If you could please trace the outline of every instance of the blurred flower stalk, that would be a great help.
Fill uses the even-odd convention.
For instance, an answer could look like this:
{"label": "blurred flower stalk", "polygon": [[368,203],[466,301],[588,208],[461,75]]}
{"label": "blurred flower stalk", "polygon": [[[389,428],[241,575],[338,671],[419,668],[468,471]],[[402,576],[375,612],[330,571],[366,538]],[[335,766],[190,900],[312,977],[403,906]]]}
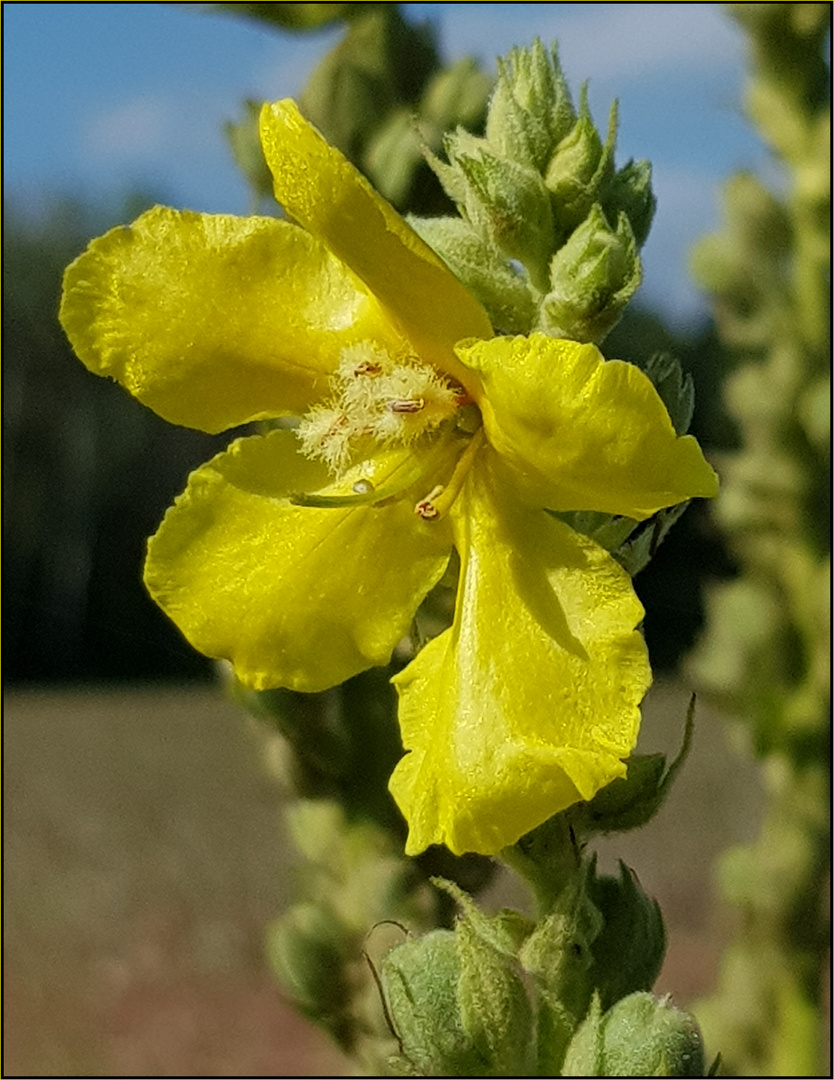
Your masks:
{"label": "blurred flower stalk", "polygon": [[[514,49],[500,62],[495,89],[470,61],[442,70],[431,40],[387,4],[237,4],[219,6],[295,30],[344,19],[347,33],[314,74],[300,101],[252,107],[228,135],[259,202],[271,191],[292,220],[200,215],[158,207],[94,242],[66,272],[61,320],[80,358],[173,422],[213,431],[260,424],[196,472],[150,542],[144,579],[154,597],[197,649],[230,663],[237,697],[270,725],[272,759],[293,794],[287,810],[291,833],[304,858],[304,896],[269,932],[269,958],[294,1001],[371,1075],[524,1076],[703,1076],[704,1052],[696,1021],[650,992],[666,950],[662,916],[631,870],[601,876],[587,846],[593,836],[640,827],[657,812],[684,758],[693,727],[690,708],[679,759],[634,754],[640,705],[651,675],[632,581],[691,498],[715,496],[718,480],[690,434],[693,388],[674,360],[651,357],[642,368],[603,357],[598,347],[640,285],[640,252],[655,210],[648,162],[615,164],[616,108],[603,138],[590,116],[584,91],[576,108],[553,49]],[[472,899],[491,877],[496,857],[528,883],[534,910],[486,915]]]}
{"label": "blurred flower stalk", "polygon": [[731,1076],[823,1075],[821,1010],[830,928],[826,897],[830,851],[830,369],[830,71],[824,54],[830,46],[830,4],[730,4],[731,13],[747,35],[753,61],[746,102],[749,116],[783,168],[785,188],[776,194],[750,173],[734,175],[725,188],[723,232],[703,240],[694,253],[694,275],[714,297],[717,326],[734,364],[724,383],[725,406],[737,423],[741,449],[722,462],[723,489],[714,510],[741,571],[737,579],[713,589],[708,599],[708,631],[694,658],[694,675],[738,723],[746,746],[760,761],[769,802],[759,838],[752,846],[729,851],[718,868],[723,897],[742,914],[736,939],[725,956],[719,990],[695,1009],[711,1045],[720,1047]]}

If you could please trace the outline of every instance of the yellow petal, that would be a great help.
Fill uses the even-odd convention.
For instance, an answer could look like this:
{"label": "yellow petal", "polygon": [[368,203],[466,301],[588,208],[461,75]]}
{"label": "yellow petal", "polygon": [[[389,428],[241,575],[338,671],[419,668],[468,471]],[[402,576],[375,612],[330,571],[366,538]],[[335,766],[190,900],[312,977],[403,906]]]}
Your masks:
{"label": "yellow petal", "polygon": [[457,378],[473,380],[452,352],[454,344],[463,337],[490,337],[493,329],[483,308],[434,253],[347,160],[302,118],[294,102],[286,100],[264,106],[261,115],[261,138],[266,159],[273,174],[276,198],[291,216],[323,242],[360,279],[400,323],[418,355]]}
{"label": "yellow petal", "polygon": [[486,342],[462,343],[457,351],[464,363],[478,373],[483,385],[478,397],[489,442],[522,473],[538,503],[555,510],[596,510],[643,520],[661,508],[695,497],[713,497],[717,492],[717,478],[693,436],[677,436],[662,400],[646,375],[633,365],[618,360],[606,361],[595,346],[533,334],[530,338],[499,338]]}
{"label": "yellow petal", "polygon": [[[192,474],[186,490],[169,511],[149,547],[144,579],[152,595],[195,647],[211,657],[230,659],[241,682],[257,689],[280,686],[314,692],[336,684],[373,665],[386,664],[397,642],[407,633],[415,609],[444,572],[451,546],[451,532],[446,522],[424,522],[413,513],[413,500],[401,499],[382,506],[365,505],[323,509],[290,504],[288,495],[322,488],[333,494],[324,466],[299,457],[293,433],[278,430],[266,436],[242,439]],[[362,464],[362,477],[376,487],[395,485],[396,473],[412,467],[410,451],[399,449]],[[351,492],[350,475],[340,487]]]}
{"label": "yellow petal", "polygon": [[95,241],[66,271],[60,319],[79,357],[95,373],[111,376],[168,421],[215,432],[258,418],[305,410],[326,392],[328,375],[335,369],[342,347],[369,338],[393,345],[398,339],[380,307],[326,249],[298,227],[274,219],[195,214],[157,207],[142,215],[132,226],[115,229]]}
{"label": "yellow petal", "polygon": [[431,844],[445,843],[452,851],[493,854],[571,803],[590,797],[625,770],[621,760],[633,750],[639,724],[639,704],[651,680],[644,640],[635,628],[643,615],[629,577],[603,549],[544,513],[517,504],[491,450],[480,456],[452,513],[462,566],[454,627],[431,642],[394,681],[400,695],[400,724],[407,755],[397,766],[389,786],[410,826],[406,852],[416,854]]}

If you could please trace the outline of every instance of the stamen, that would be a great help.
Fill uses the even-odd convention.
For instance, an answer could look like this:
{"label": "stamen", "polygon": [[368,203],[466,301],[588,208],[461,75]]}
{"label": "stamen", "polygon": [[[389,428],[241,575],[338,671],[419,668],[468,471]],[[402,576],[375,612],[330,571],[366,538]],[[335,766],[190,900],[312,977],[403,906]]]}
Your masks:
{"label": "stamen", "polygon": [[292,505],[322,508],[340,508],[363,505],[381,505],[394,498],[416,483],[425,475],[436,470],[443,459],[450,451],[449,437],[439,439],[431,451],[421,458],[411,454],[390,472],[385,480],[377,486],[367,477],[361,477],[352,483],[352,491],[336,494],[317,492],[306,493],[300,492],[290,494],[288,500]]}
{"label": "stamen", "polygon": [[383,369],[381,364],[367,360],[360,363],[353,371],[353,376],[358,377],[377,376],[383,373]]}
{"label": "stamen", "polygon": [[422,397],[417,399],[401,400],[388,400],[387,407],[390,412],[401,414],[412,414],[417,413],[423,410],[425,406],[425,401]]}
{"label": "stamen", "polygon": [[436,501],[444,491],[443,485],[436,485],[428,495],[415,506],[415,513],[424,519],[431,520],[439,516],[439,512],[436,507]]}
{"label": "stamen", "polygon": [[332,495],[326,495],[319,493],[291,493],[288,500],[291,505],[318,508],[331,508],[335,509],[353,506],[373,504],[379,501],[381,497],[376,490],[358,492],[354,494]]}
{"label": "stamen", "polygon": [[427,496],[416,504],[414,513],[426,520],[435,520],[444,516],[448,511],[461,491],[467,475],[484,440],[484,430],[482,426],[470,440],[457,462],[450,480],[445,486],[439,485],[432,489]]}
{"label": "stamen", "polygon": [[408,446],[443,427],[461,411],[470,408],[465,389],[432,367],[411,356],[392,357],[381,347],[368,340],[345,348],[341,352],[337,370],[330,380],[332,396],[312,409],[301,421],[297,431],[305,456],[322,459],[331,471],[343,480],[349,467],[370,453],[368,445],[370,440],[384,447]]}

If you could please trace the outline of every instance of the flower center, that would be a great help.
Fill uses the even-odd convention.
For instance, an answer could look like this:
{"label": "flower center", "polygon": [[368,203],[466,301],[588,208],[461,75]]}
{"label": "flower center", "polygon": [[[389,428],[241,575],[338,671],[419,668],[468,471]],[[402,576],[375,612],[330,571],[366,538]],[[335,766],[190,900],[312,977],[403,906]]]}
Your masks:
{"label": "flower center", "polygon": [[302,419],[297,431],[304,455],[323,460],[334,474],[340,475],[359,457],[372,452],[373,444],[386,446],[410,444],[450,419],[467,400],[466,392],[428,365],[413,357],[393,360],[383,349],[371,342],[363,342],[343,349],[337,371],[331,380],[332,396],[324,404],[316,406]]}
{"label": "flower center", "polygon": [[[446,483],[435,485],[414,507],[414,513],[428,522],[445,516],[458,494],[485,438],[480,413],[464,388],[414,357],[395,360],[371,341],[343,349],[337,371],[331,380],[332,397],[303,416],[296,431],[305,456],[322,459],[336,476],[336,490],[292,494],[289,502],[301,506],[332,508],[385,503],[449,465],[450,453],[455,463]],[[445,425],[420,455],[411,454],[409,462],[378,487],[368,477],[353,478],[378,446],[407,445]],[[352,484],[348,490],[337,490],[345,484]]]}

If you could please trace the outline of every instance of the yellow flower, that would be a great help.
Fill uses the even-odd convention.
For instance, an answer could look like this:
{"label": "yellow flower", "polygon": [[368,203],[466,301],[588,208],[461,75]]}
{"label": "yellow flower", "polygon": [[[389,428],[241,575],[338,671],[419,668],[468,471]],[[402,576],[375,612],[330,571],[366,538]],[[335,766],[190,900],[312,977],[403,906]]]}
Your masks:
{"label": "yellow flower", "polygon": [[287,101],[264,107],[260,133],[278,199],[295,222],[179,212],[159,207],[99,239],[67,270],[60,318],[79,356],[92,371],[113,377],[167,420],[214,432],[258,419],[297,416],[299,427],[240,439],[196,472],[150,542],[145,577],[150,592],[198,650],[230,661],[248,686],[318,691],[389,659],[423,599],[442,577],[454,546],[462,562],[454,625],[433,641],[396,677],[405,754],[390,787],[409,824],[408,853],[442,841],[454,851],[494,853],[555,813],[620,776],[636,738],[641,700],[651,676],[638,624],[643,614],[628,576],[603,549],[544,511],[591,509],[643,519],[665,506],[715,493],[716,479],[692,437],[678,437],[653,386],[637,368],[618,361],[605,362],[596,347],[546,338],[496,338],[482,308],[430,249]]}

